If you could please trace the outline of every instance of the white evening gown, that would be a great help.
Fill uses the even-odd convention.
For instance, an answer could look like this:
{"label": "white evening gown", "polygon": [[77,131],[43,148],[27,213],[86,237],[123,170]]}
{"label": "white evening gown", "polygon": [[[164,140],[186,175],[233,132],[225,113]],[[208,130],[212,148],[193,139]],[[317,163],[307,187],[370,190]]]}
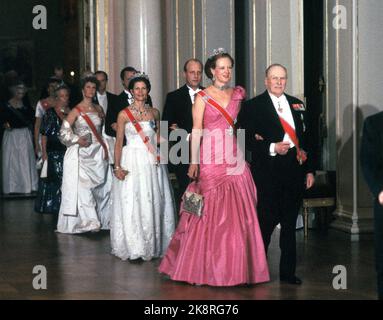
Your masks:
{"label": "white evening gown", "polygon": [[[60,132],[60,139],[67,147],[63,167],[62,197],[57,228],[57,232],[64,233],[73,234],[99,230],[108,228],[109,222],[110,209],[108,205],[111,185],[108,181],[108,170],[110,170],[108,161],[104,159],[104,151],[101,145],[97,140],[84,119],[80,115],[74,124],[72,132],[68,122],[64,120]],[[72,144],[79,137],[91,133],[92,144],[88,147],[84,147],[80,148],[78,144]],[[94,124],[98,132],[101,134],[102,122],[97,113],[86,113]]]}
{"label": "white evening gown", "polygon": [[[141,258],[145,260],[162,256],[167,248],[175,228],[175,211],[173,191],[169,179],[166,165],[161,164],[157,166],[154,162],[154,157],[148,150],[130,121],[125,125],[125,133],[127,145],[123,147],[120,166],[130,171],[123,181],[114,178],[112,189],[111,238],[112,253],[123,260]],[[153,121],[141,121],[140,124],[146,136],[153,139],[155,134]]]}
{"label": "white evening gown", "polygon": [[36,167],[36,163],[31,133],[28,128],[16,128],[9,130],[5,130],[2,143],[3,189],[3,194],[16,193],[23,193],[28,194],[38,189],[38,177]]}

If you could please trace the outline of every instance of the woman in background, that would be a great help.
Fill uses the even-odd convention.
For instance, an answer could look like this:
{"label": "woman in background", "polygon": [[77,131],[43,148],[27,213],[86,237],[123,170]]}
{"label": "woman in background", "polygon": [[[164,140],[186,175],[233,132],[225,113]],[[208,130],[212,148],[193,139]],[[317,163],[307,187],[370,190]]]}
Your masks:
{"label": "woman in background", "polygon": [[61,189],[63,169],[63,161],[66,149],[65,145],[62,144],[59,139],[60,128],[64,119],[68,114],[70,110],[68,106],[70,93],[69,88],[65,85],[61,85],[55,91],[55,98],[54,107],[47,110],[44,116],[40,130],[41,135],[42,157],[43,161],[47,161],[47,176],[39,178],[45,182],[39,184],[39,189],[35,203],[35,211],[41,213],[58,214],[61,202]]}
{"label": "woman in background", "polygon": [[23,83],[19,83],[11,88],[12,97],[0,109],[0,117],[2,124],[5,129],[2,142],[2,158],[3,180],[3,194],[9,194],[14,193],[29,194],[37,190],[38,186],[38,181],[31,129],[33,125],[33,109],[24,105],[23,100],[26,93],[26,88]]}

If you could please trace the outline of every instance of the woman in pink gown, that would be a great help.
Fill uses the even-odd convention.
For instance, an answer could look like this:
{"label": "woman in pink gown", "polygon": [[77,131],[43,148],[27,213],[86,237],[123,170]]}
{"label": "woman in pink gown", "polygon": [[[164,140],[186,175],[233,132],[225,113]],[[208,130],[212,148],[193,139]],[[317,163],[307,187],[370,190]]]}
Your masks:
{"label": "woman in pink gown", "polygon": [[[189,185],[188,190],[200,192],[204,198],[203,215],[199,217],[182,210],[181,204],[180,221],[159,268],[160,272],[168,275],[172,280],[183,281],[193,284],[216,286],[233,286],[241,284],[251,284],[269,281],[269,272],[256,211],[257,193],[249,168],[236,144],[237,139],[230,129],[229,121],[209,102],[213,100],[224,108],[232,119],[236,118],[246,91],[240,87],[231,88],[227,85],[230,81],[234,62],[231,56],[220,48],[206,61],[205,72],[214,83],[197,95],[193,109],[192,162],[189,168],[188,176],[197,181]],[[199,145],[201,149],[198,156]]]}

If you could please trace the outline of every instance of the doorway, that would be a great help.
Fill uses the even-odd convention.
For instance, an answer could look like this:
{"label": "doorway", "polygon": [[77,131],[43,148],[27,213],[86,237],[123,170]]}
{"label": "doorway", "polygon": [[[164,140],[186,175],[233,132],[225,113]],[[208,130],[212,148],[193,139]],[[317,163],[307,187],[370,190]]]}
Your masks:
{"label": "doorway", "polygon": [[315,148],[315,157],[317,160],[314,166],[319,170],[323,170],[324,164],[323,153],[324,141],[327,135],[326,121],[325,95],[324,62],[324,6],[323,1],[313,0],[306,0],[303,2],[304,8],[304,94],[306,98],[306,102],[308,118],[308,124],[311,129],[311,134]]}

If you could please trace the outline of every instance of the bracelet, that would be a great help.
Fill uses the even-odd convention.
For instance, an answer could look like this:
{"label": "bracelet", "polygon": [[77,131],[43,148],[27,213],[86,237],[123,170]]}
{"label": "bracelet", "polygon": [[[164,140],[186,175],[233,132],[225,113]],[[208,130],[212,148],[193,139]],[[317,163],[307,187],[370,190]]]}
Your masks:
{"label": "bracelet", "polygon": [[121,168],[120,166],[119,166],[115,166],[113,170],[114,172],[122,169]]}

